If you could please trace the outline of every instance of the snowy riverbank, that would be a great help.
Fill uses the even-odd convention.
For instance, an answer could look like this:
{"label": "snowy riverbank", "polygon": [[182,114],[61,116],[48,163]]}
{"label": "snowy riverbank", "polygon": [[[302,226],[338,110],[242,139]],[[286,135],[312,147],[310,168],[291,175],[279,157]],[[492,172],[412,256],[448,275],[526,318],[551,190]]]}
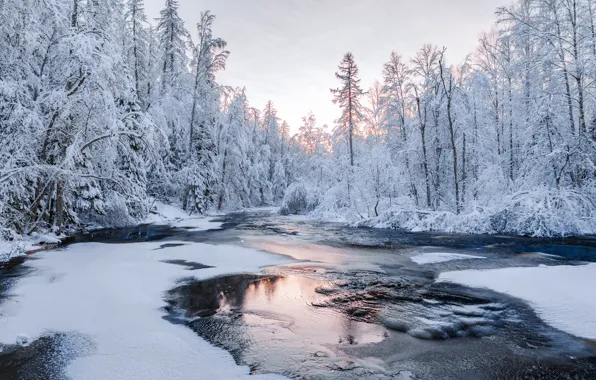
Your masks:
{"label": "snowy riverbank", "polygon": [[221,223],[211,221],[212,217],[205,215],[190,215],[179,207],[158,202],[156,202],[153,207],[150,213],[142,224],[171,225],[169,226],[194,230],[199,229],[203,230],[221,228]]}
{"label": "snowy riverbank", "polygon": [[[201,279],[237,272],[257,272],[264,266],[286,263],[288,258],[245,248],[194,243],[160,249],[162,244],[158,243],[112,244],[85,243],[72,245],[62,250],[41,253],[27,265],[33,268],[32,273],[18,280],[0,307],[0,352],[3,345],[28,344],[41,337],[59,333],[74,334],[86,339],[71,339],[69,343],[57,348],[62,354],[76,358],[66,367],[66,375],[81,380],[110,379],[181,379],[248,378],[249,368],[236,366],[230,354],[205,342],[185,326],[174,324],[164,319],[166,303],[163,298],[164,292],[175,286],[180,279],[191,277]],[[183,262],[206,264],[212,268],[192,270]],[[272,375],[251,377],[257,379],[272,379],[281,377]]]}
{"label": "snowy riverbank", "polygon": [[[437,282],[450,282],[476,288],[485,288],[519,298],[527,302],[545,322],[560,330],[581,338],[596,340],[596,296],[591,289],[596,275],[596,263],[575,266],[565,265],[550,266],[542,265],[535,267],[518,267],[483,270],[468,270],[445,272],[439,274]],[[441,263],[457,260],[485,259],[485,257],[467,254],[433,252],[414,255],[411,260],[420,265]]]}
{"label": "snowy riverbank", "polygon": [[[139,223],[142,224],[169,225],[173,227],[195,230],[200,229],[204,230],[211,229],[216,229],[221,227],[221,223],[217,222],[213,222],[209,216],[199,215],[190,215],[179,207],[158,202],[155,202],[152,206],[149,215]],[[15,236],[12,241],[4,241],[0,240],[0,263],[4,262],[16,257],[41,251],[57,247],[68,235],[57,235],[51,232],[43,233],[35,232],[28,236]],[[93,226],[88,228],[89,231],[108,228],[112,226]]]}
{"label": "snowy riverbank", "polygon": [[581,193],[565,190],[552,191],[548,189],[540,188],[508,195],[499,195],[462,209],[459,213],[447,210],[419,207],[408,201],[391,200],[384,198],[375,201],[361,195],[356,195],[352,198],[334,188],[324,192],[318,189],[300,184],[294,184],[289,187],[281,207],[281,214],[300,214],[312,219],[329,222],[341,222],[358,227],[383,228],[399,229],[414,232],[437,232],[467,234],[498,234],[516,236],[549,237],[560,237],[590,235],[596,235],[596,206],[592,201],[593,197],[588,193]]}
{"label": "snowy riverbank", "polygon": [[52,248],[61,242],[63,237],[57,236],[54,234],[42,234],[34,233],[26,237],[19,237],[12,241],[4,241],[0,240],[0,264],[14,258],[28,253],[32,253]]}

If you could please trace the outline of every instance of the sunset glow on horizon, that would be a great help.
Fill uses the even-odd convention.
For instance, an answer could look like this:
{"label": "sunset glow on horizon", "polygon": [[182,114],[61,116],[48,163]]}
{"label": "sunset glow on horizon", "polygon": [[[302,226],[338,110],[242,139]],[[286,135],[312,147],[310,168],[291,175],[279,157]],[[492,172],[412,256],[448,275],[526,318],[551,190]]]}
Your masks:
{"label": "sunset glow on horizon", "polygon": [[[427,43],[447,47],[448,60],[453,63],[461,62],[476,46],[480,34],[491,29],[494,24],[494,13],[498,6],[507,5],[508,0],[459,0],[447,2],[435,0],[406,1],[402,0],[346,1],[323,1],[311,0],[299,1],[255,0],[179,0],[182,17],[194,37],[201,10],[211,10],[217,18],[214,28],[215,35],[227,41],[231,54],[225,71],[218,73],[220,83],[234,87],[246,86],[248,99],[252,106],[262,109],[268,100],[273,100],[279,116],[290,124],[292,133],[296,132],[310,110],[314,113],[320,126],[327,124],[331,127],[339,114],[339,108],[333,104],[329,89],[339,86],[334,74],[340,61],[347,51],[352,51],[360,70],[363,88],[368,89],[379,75],[392,50],[408,59]],[[146,0],[146,8],[150,19],[157,18],[165,0]]]}

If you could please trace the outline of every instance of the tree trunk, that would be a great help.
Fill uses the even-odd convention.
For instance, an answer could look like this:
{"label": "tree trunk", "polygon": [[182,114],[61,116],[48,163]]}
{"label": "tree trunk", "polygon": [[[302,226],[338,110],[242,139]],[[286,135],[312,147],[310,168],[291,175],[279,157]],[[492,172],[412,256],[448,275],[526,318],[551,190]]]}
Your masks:
{"label": "tree trunk", "polygon": [[[218,203],[218,210],[221,210],[223,206],[224,197],[225,179],[226,174],[227,154],[227,149],[225,149],[224,152],[223,160],[222,175],[221,183],[222,185],[222,189],[219,196]],[[262,198],[262,203],[264,203],[264,198]]]}
{"label": "tree trunk", "polygon": [[514,161],[513,140],[513,104],[512,85],[512,81],[511,77],[508,77],[509,106],[509,172],[511,183],[514,179]]}
{"label": "tree trunk", "polygon": [[564,80],[566,93],[568,111],[568,115],[570,124],[571,131],[574,135],[576,133],[574,120],[573,113],[573,109],[571,93],[570,86],[569,77],[563,44],[562,40],[560,23],[557,10],[557,6],[556,3],[553,7],[553,13],[554,13],[557,36],[558,44],[558,49],[559,57],[561,61]]}
{"label": "tree trunk", "polygon": [[453,174],[455,186],[456,213],[459,214],[460,212],[460,191],[459,187],[458,174],[458,158],[456,146],[455,141],[455,135],[454,126],[451,109],[451,98],[448,102],[447,110],[448,122],[452,152],[453,160]]}
{"label": "tree trunk", "polygon": [[61,235],[64,221],[64,190],[62,181],[58,180],[56,188],[56,221],[55,225],[57,229],[56,230],[56,234]]}
{"label": "tree trunk", "polygon": [[462,205],[465,204],[466,192],[467,170],[466,167],[466,135],[467,134],[463,133],[463,140],[462,161],[462,169],[461,173],[462,182],[461,203]]}
{"label": "tree trunk", "polygon": [[425,174],[426,190],[427,209],[431,209],[431,203],[430,184],[428,167],[427,154],[425,134],[426,128],[426,124],[422,117],[420,101],[420,97],[416,97],[416,100],[420,125],[421,140],[423,151],[423,166]]}

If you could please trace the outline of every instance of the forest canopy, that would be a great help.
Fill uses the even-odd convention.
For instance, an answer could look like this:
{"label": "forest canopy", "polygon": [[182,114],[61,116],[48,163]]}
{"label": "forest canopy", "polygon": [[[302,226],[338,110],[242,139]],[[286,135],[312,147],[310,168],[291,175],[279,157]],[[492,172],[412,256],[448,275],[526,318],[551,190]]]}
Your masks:
{"label": "forest canopy", "polygon": [[524,0],[497,10],[495,28],[481,37],[478,47],[462,64],[449,63],[447,49],[425,44],[410,60],[390,51],[387,62],[379,68],[379,80],[366,90],[358,77],[357,57],[348,52],[337,67],[337,87],[331,90],[342,115],[330,128],[318,125],[314,114],[305,115],[296,135],[290,136],[290,126],[280,118],[272,100],[260,111],[249,104],[245,89],[222,86],[216,81],[230,54],[226,42],[211,33],[215,16],[206,10],[191,33],[180,17],[178,0],[167,0],[156,22],[147,19],[142,0],[0,0],[0,239],[15,240],[36,231],[62,233],[95,226],[121,226],[143,222],[156,201],[178,205],[191,215],[268,205],[281,206],[284,213],[310,213],[313,217],[345,221],[366,226],[479,233],[547,235],[596,234],[596,3],[591,0]]}

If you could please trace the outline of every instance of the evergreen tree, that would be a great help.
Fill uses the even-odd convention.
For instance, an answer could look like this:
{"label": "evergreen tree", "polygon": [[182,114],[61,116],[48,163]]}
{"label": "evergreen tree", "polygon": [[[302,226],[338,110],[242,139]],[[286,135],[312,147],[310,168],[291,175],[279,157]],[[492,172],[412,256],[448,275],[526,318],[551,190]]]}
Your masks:
{"label": "evergreen tree", "polygon": [[364,93],[360,86],[360,79],[358,75],[358,68],[354,60],[352,53],[347,52],[339,66],[339,71],[335,73],[341,84],[340,88],[330,90],[334,96],[334,103],[339,105],[342,110],[342,116],[336,121],[339,133],[343,135],[349,146],[349,153],[350,165],[354,167],[354,154],[353,141],[358,129],[358,122],[363,119],[363,111],[360,99]]}
{"label": "evergreen tree", "polygon": [[162,55],[161,60],[162,64],[161,79],[162,91],[167,92],[177,85],[177,82],[182,74],[186,72],[186,66],[188,61],[187,54],[187,49],[188,33],[181,18],[178,13],[179,5],[178,0],[166,0],[165,7],[161,10],[157,28],[157,34],[161,49]]}

